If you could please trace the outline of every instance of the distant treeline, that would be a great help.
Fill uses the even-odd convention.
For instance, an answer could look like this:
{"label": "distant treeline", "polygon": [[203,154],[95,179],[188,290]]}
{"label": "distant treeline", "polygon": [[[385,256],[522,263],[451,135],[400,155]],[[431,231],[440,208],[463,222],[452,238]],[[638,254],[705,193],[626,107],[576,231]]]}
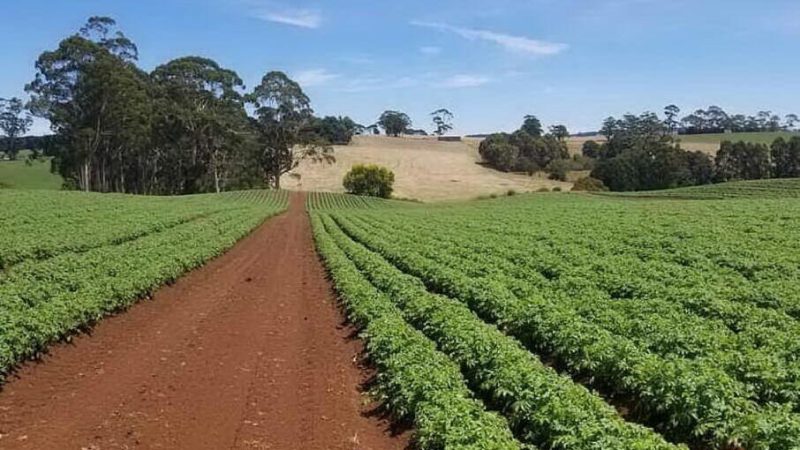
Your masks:
{"label": "distant treeline", "polygon": [[[31,150],[40,155],[52,156],[56,150],[55,147],[56,137],[52,135],[48,135],[44,136],[27,136],[15,138],[13,144],[14,150]],[[6,153],[12,150],[12,139],[5,137],[0,137],[0,152]]]}
{"label": "distant treeline", "polygon": [[[54,137],[17,139],[15,147],[40,149],[54,157],[54,165],[68,186],[83,190],[148,194],[184,194],[268,186],[279,187],[281,176],[296,167],[300,160],[332,161],[331,144],[346,144],[360,127],[347,117],[315,117],[309,99],[298,84],[281,72],[267,72],[257,86],[247,91],[238,74],[204,57],[188,56],[168,61],[148,73],[137,67],[138,47],[117,29],[114,19],[93,16],[79,32],[62,40],[54,50],[43,52],[36,62],[36,78],[25,87],[31,98],[27,108],[36,115],[49,120]],[[20,123],[27,120],[14,98],[15,111],[8,117],[19,116]]]}
{"label": "distant treeline", "polygon": [[745,142],[723,142],[715,158],[698,151],[686,151],[675,141],[669,127],[654,114],[646,113],[639,116],[627,115],[620,119],[608,118],[601,131],[607,141],[601,144],[590,140],[584,143],[582,155],[595,161],[591,176],[601,181],[613,191],[627,191],[664,189],[729,181],[754,179],[800,177],[800,136],[786,140],[778,137],[771,146]]}

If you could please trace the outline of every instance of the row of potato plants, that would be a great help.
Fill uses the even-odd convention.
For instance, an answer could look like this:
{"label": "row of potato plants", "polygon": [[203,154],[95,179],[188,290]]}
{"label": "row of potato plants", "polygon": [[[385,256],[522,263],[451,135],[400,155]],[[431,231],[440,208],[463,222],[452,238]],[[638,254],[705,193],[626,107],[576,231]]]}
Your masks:
{"label": "row of potato plants", "polygon": [[467,387],[457,365],[436,349],[435,345],[421,333],[405,322],[398,310],[386,296],[369,283],[331,238],[317,216],[312,216],[313,231],[317,247],[323,258],[346,310],[349,320],[361,330],[359,335],[366,341],[366,350],[378,373],[373,393],[397,419],[413,421],[415,428],[415,444],[422,449],[517,449],[522,447],[513,437],[506,421],[497,415],[486,411],[482,403],[475,399]]}
{"label": "row of potato plants", "polygon": [[379,198],[336,193],[320,192],[311,192],[307,194],[306,208],[308,211],[338,209],[346,208],[361,209],[381,207],[397,207],[417,205],[417,203],[407,201],[383,199]]}
{"label": "row of potato plants", "polygon": [[[441,243],[442,254],[475,259],[466,269],[517,280],[511,283],[515,292],[540,291],[553,295],[578,293],[591,298],[604,297],[610,307],[632,308],[643,325],[652,326],[658,323],[658,315],[682,317],[676,326],[687,332],[681,338],[665,341],[659,350],[682,355],[695,353],[698,349],[685,347],[698,339],[719,349],[762,349],[772,356],[797,367],[800,344],[795,337],[800,331],[800,325],[792,312],[799,302],[800,258],[796,231],[768,224],[778,209],[785,215],[788,205],[773,205],[757,213],[766,218],[758,220],[746,216],[751,207],[734,209],[734,215],[722,221],[727,237],[712,238],[696,229],[712,225],[693,208],[690,216],[703,220],[700,226],[684,220],[666,221],[669,225],[649,226],[640,219],[632,225],[620,226],[620,220],[604,222],[605,227],[615,231],[607,234],[596,228],[580,233],[570,233],[564,221],[583,228],[579,213],[566,216],[560,221],[543,208],[532,214],[530,227],[518,227],[510,220],[508,211],[500,211],[489,218],[470,212],[460,219],[453,211],[441,216],[428,215],[421,221],[414,217],[372,216],[369,221],[391,230],[415,224],[407,236],[421,243]],[[764,229],[767,238],[748,243],[746,232],[730,230],[731,224],[746,229]],[[702,333],[691,334],[691,330],[704,323],[720,333],[712,339],[705,339]],[[677,245],[665,233],[682,235]],[[647,219],[650,223],[666,222],[660,216]],[[549,229],[542,222],[549,219],[556,223]],[[749,266],[750,276],[741,275],[744,266]],[[474,227],[458,226],[462,221]],[[800,211],[794,219],[799,225]]]}
{"label": "row of potato plants", "polygon": [[0,226],[4,231],[0,236],[0,269],[4,269],[28,259],[44,259],[66,252],[78,252],[108,245],[114,245],[168,229],[221,211],[260,204],[270,208],[286,208],[286,193],[271,191],[252,191],[197,195],[180,197],[153,197],[66,192],[24,191],[3,191],[0,195],[0,209],[6,213],[0,219]]}
{"label": "row of potato plants", "polygon": [[601,398],[568,378],[560,375],[522,347],[518,341],[505,335],[495,327],[484,322],[460,302],[428,292],[421,281],[400,271],[379,255],[358,244],[342,231],[332,218],[322,215],[321,220],[339,246],[365,276],[380,290],[388,294],[404,314],[406,320],[424,333],[438,345],[439,349],[459,364],[471,387],[483,398],[485,403],[498,410],[507,417],[517,437],[524,442],[544,448],[581,449],[615,448],[624,449],[675,449],[679,447],[665,441],[661,436],[649,429],[623,420],[616,411]]}
{"label": "row of potato plants", "polygon": [[[562,305],[571,307],[583,320],[588,320],[615,334],[629,338],[638,346],[664,357],[703,359],[707,365],[720,367],[745,384],[760,404],[772,401],[797,405],[800,398],[800,362],[795,359],[800,346],[796,337],[800,331],[800,326],[781,332],[769,326],[743,327],[734,332],[721,321],[688,313],[679,302],[655,295],[633,301],[620,301],[611,297],[591,283],[597,276],[597,271],[566,275],[562,274],[554,285],[539,272],[525,265],[527,255],[508,251],[499,240],[490,251],[486,251],[485,243],[474,245],[474,240],[441,229],[437,232],[410,226],[406,221],[391,220],[391,215],[365,219],[351,218],[373,234],[384,235],[390,232],[395,243],[406,245],[417,244],[420,254],[446,266],[457,267],[469,277],[490,279],[499,283],[519,298],[540,295],[557,298]],[[636,270],[628,270],[628,278],[633,280],[642,274]],[[794,321],[784,316],[783,325],[790,324]],[[613,265],[622,263],[612,258],[607,262]],[[764,340],[766,330],[773,339]]]}
{"label": "row of potato plants", "polygon": [[675,440],[693,443],[712,443],[720,448],[742,445],[748,448],[793,449],[800,443],[800,423],[789,405],[759,405],[747,399],[747,390],[723,371],[713,366],[679,358],[663,358],[642,349],[629,339],[609,332],[596,324],[583,319],[557,299],[536,296],[521,301],[500,284],[489,279],[472,278],[454,269],[421,256],[416,250],[423,245],[415,244],[403,246],[396,243],[397,232],[387,236],[380,236],[360,230],[344,217],[336,215],[337,223],[355,239],[387,258],[399,268],[420,278],[431,289],[461,300],[488,322],[496,323],[508,334],[518,338],[531,350],[550,355],[575,375],[584,374],[617,393],[635,399],[634,412],[638,419],[657,427]]}
{"label": "row of potato plants", "polygon": [[606,193],[603,195],[618,195],[634,197],[665,198],[706,199],[751,198],[800,198],[800,179],[776,179],[740,181],[708,185],[647,192],[623,193]]}
{"label": "row of potato plants", "polygon": [[222,253],[267,218],[280,212],[280,206],[267,207],[263,204],[243,205],[216,213],[158,232],[118,244],[94,248],[81,252],[65,252],[42,261],[32,260],[24,261],[8,269],[0,280],[0,373],[5,372],[21,361],[42,351],[51,343],[61,339],[149,295],[160,285],[174,280],[187,271]]}

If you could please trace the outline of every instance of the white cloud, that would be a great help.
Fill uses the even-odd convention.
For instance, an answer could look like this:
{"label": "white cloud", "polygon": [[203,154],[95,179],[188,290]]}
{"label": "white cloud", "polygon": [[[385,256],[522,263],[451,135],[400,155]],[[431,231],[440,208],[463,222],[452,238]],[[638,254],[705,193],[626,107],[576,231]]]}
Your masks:
{"label": "white cloud", "polygon": [[442,52],[442,48],[435,46],[424,46],[419,48],[420,53],[427,55],[437,55],[441,53]]}
{"label": "white cloud", "polygon": [[332,73],[325,69],[312,69],[296,72],[298,73],[293,74],[293,79],[303,87],[310,87],[323,85],[331,81],[340,77],[338,74]]}
{"label": "white cloud", "polygon": [[522,36],[517,36],[485,30],[459,27],[443,23],[434,22],[412,21],[412,25],[429,28],[445,32],[453,33],[469,40],[481,40],[494,43],[509,51],[540,56],[546,56],[558,54],[568,49],[569,45],[538,40]]}
{"label": "white cloud", "polygon": [[448,88],[465,88],[482,86],[492,81],[487,76],[468,74],[458,74],[447,78],[436,85],[439,87]]}
{"label": "white cloud", "polygon": [[264,20],[302,28],[313,29],[318,28],[322,23],[322,14],[320,11],[311,9],[277,9],[271,8],[256,10],[253,14],[257,17]]}

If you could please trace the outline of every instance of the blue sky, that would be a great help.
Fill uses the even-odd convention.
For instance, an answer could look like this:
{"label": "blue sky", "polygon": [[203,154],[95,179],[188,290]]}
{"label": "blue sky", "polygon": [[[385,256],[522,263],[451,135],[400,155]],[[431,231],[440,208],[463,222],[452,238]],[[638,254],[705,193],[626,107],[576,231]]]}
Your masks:
{"label": "blue sky", "polygon": [[[4,39],[0,40],[0,97],[24,96],[23,85],[33,78],[35,57],[78,29],[90,15],[114,16],[124,32],[140,46],[140,65],[148,70],[172,58],[193,54],[210,57],[236,72],[252,87],[267,70],[283,70],[302,83],[319,115],[345,114],[364,124],[372,124],[385,108],[408,112],[417,127],[431,129],[428,113],[443,106],[454,112],[457,133],[476,133],[516,129],[525,114],[537,114],[545,124],[565,123],[572,132],[597,129],[604,116],[651,110],[660,112],[664,105],[675,102],[686,112],[715,103],[732,112],[752,113],[765,108],[781,114],[800,111],[800,2],[793,0],[456,0],[387,2],[360,0],[297,1],[273,0],[2,0],[2,26]],[[47,124],[38,121],[35,132],[46,130]]]}

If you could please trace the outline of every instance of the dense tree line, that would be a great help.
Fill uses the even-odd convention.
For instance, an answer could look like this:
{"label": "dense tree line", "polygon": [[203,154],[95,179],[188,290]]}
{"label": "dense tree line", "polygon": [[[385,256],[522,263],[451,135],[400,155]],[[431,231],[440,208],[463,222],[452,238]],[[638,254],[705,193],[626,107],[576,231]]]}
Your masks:
{"label": "dense tree line", "polygon": [[600,180],[613,191],[624,191],[662,189],[710,183],[714,175],[713,162],[709,156],[701,152],[692,152],[681,149],[679,144],[675,142],[666,123],[653,113],[645,113],[638,116],[629,114],[620,119],[609,118],[604,121],[601,132],[607,140],[602,145],[590,140],[584,144],[583,155],[598,160],[590,176]]}
{"label": "dense tree line", "polygon": [[530,115],[525,117],[522,126],[516,131],[510,134],[506,133],[498,133],[490,135],[481,142],[479,152],[484,162],[492,167],[505,172],[518,171],[530,174],[543,170],[551,174],[551,178],[562,180],[566,178],[566,172],[571,169],[573,163],[570,159],[565,139],[569,136],[567,129],[562,125],[557,125],[550,128],[551,132],[544,135],[541,123],[535,116]]}
{"label": "dense tree line", "polygon": [[759,111],[754,115],[730,114],[721,107],[712,105],[705,109],[699,109],[678,120],[680,109],[677,105],[668,105],[664,110],[665,117],[664,124],[670,132],[678,132],[682,134],[697,134],[735,132],[771,132],[793,130],[800,122],[800,118],[795,114],[788,114],[783,117],[770,111]]}
{"label": "dense tree line", "polygon": [[138,47],[117,28],[114,19],[93,16],[79,32],[61,41],[55,50],[45,52],[37,59],[35,79],[25,87],[32,97],[28,107],[35,114],[49,120],[55,135],[54,165],[69,186],[83,190],[148,194],[183,194],[264,186],[279,187],[281,175],[293,169],[304,158],[328,162],[333,158],[331,144],[347,143],[359,126],[347,117],[315,118],[307,96],[298,84],[280,72],[268,72],[257,87],[248,93],[238,74],[208,58],[189,56],[166,62],[148,73],[137,67]]}
{"label": "dense tree line", "polygon": [[621,119],[609,118],[604,122],[601,132],[607,140],[601,144],[588,140],[583,147],[583,156],[597,160],[591,176],[601,181],[613,191],[625,191],[663,189],[728,181],[800,176],[800,137],[794,137],[788,141],[780,137],[770,146],[744,142],[723,142],[715,158],[701,152],[683,150],[673,137],[669,122],[660,120],[656,114],[646,113],[638,116],[628,114]]}

